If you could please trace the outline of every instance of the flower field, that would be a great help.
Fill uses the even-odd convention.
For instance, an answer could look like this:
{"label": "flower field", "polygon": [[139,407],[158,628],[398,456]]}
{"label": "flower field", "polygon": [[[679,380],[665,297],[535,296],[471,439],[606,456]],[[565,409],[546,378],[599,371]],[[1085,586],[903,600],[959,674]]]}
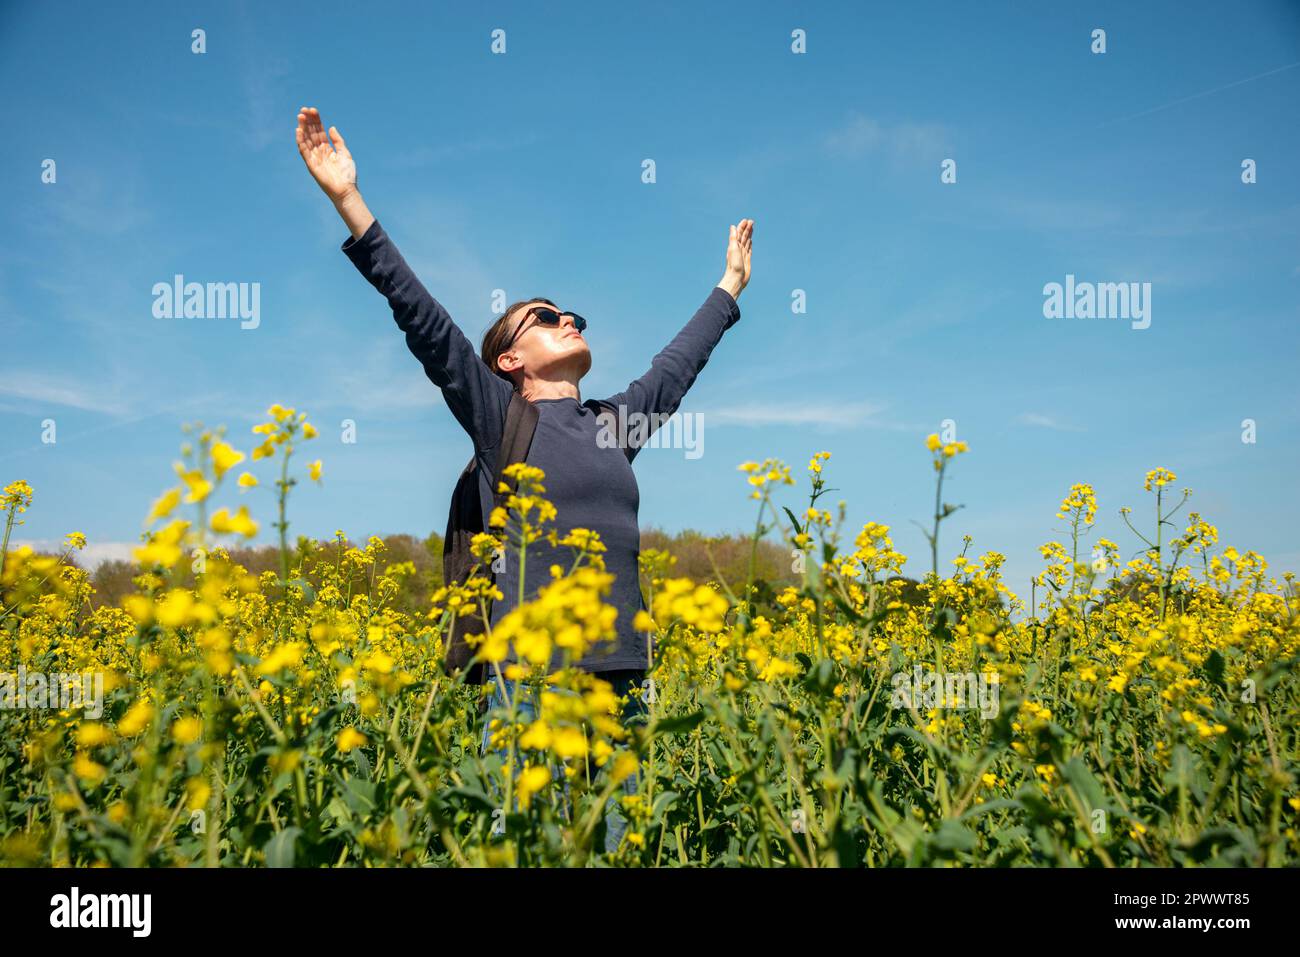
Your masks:
{"label": "flower field", "polygon": [[[493,595],[488,580],[441,586],[418,615],[394,602],[409,566],[387,563],[380,539],[362,547],[289,539],[290,501],[298,486],[321,477],[323,462],[302,460],[317,432],[301,412],[274,405],[245,453],[222,429],[188,428],[176,479],[147,516],[134,592],[117,604],[97,604],[88,574],[65,560],[86,541],[72,531],[62,558],[9,545],[40,492],[17,480],[4,487],[0,628],[0,863],[43,866],[1071,866],[1294,865],[1300,858],[1298,626],[1293,576],[1271,577],[1263,556],[1225,546],[1168,469],[1154,468],[1135,492],[1143,507],[1122,510],[1126,543],[1093,536],[1099,506],[1089,485],[1068,489],[1028,604],[1000,580],[1001,554],[945,554],[942,532],[956,508],[943,502],[943,480],[968,451],[964,443],[927,438],[936,492],[925,581],[908,582],[885,525],[844,530],[844,509],[823,506],[830,455],[818,453],[799,482],[776,460],[740,466],[736,493],[753,498],[756,540],[784,541],[801,587],[772,588],[760,580],[699,582],[675,576],[670,553],[642,552],[647,607],[635,624],[653,635],[657,661],[641,691],[650,720],[626,725],[609,684],[568,668],[547,673],[556,650],[571,662],[615,635],[599,536],[579,529],[560,539],[540,471],[515,466],[516,490],[474,546],[484,562],[546,536],[573,549],[572,567],[556,567],[538,599],[512,610],[476,649],[495,677],[543,684],[538,715],[519,721],[518,704],[481,714],[489,687],[462,684],[442,672],[443,637],[455,616]],[[281,569],[255,576],[231,560],[228,549],[255,536],[262,521],[279,532]],[[101,701],[58,699],[53,675],[99,675]],[[255,516],[239,498],[261,483],[275,488],[276,514]],[[628,825],[617,848],[606,849],[607,802],[617,802]],[[501,752],[479,753],[486,721]]]}

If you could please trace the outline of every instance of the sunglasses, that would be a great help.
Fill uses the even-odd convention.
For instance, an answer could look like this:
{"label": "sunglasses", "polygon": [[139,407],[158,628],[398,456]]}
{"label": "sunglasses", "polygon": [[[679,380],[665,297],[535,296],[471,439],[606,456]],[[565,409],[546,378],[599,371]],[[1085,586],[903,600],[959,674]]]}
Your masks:
{"label": "sunglasses", "polygon": [[536,316],[537,324],[554,328],[560,326],[563,317],[568,316],[572,318],[574,327],[579,333],[587,328],[587,320],[579,315],[569,312],[559,313],[552,309],[545,307],[535,307],[527,312],[519,324],[505,347],[506,351],[511,348],[523,329],[530,316]]}

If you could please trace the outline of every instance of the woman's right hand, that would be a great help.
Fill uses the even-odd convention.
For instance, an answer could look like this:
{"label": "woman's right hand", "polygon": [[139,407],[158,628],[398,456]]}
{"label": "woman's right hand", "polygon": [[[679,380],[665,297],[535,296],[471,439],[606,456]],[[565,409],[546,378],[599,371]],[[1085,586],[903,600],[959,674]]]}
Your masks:
{"label": "woman's right hand", "polygon": [[296,139],[300,153],[310,173],[324,192],[337,205],[356,192],[357,174],[355,162],[342,137],[334,127],[330,127],[327,137],[317,109],[313,107],[302,107],[297,117]]}
{"label": "woman's right hand", "polygon": [[335,206],[354,238],[359,239],[364,236],[374,219],[357,189],[357,175],[355,162],[342,137],[334,127],[329,128],[328,138],[316,108],[302,107],[297,118],[296,138],[300,153],[310,173]]}

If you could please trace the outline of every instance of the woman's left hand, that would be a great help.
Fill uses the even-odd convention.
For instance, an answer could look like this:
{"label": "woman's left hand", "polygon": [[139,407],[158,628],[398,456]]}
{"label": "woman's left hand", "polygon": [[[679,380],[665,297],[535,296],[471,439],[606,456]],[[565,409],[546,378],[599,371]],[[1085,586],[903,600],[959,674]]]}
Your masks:
{"label": "woman's left hand", "polygon": [[718,285],[730,292],[734,299],[750,280],[753,227],[755,222],[751,219],[744,219],[738,224],[730,226],[730,232],[724,277]]}

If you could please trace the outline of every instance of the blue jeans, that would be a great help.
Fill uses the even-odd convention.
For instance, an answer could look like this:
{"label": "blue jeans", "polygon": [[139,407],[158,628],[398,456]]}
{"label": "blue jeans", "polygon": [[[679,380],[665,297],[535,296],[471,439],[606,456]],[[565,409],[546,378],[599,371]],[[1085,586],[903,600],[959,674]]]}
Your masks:
{"label": "blue jeans", "polygon": [[[627,700],[622,706],[621,721],[625,727],[648,722],[649,716],[643,695],[634,695],[629,692],[641,688],[646,675],[643,669],[601,672],[596,676],[612,684],[614,695]],[[517,720],[525,726],[535,720],[539,705],[537,689],[506,679],[502,679],[511,697],[516,698]],[[618,849],[627,827],[617,796],[612,796],[606,804],[605,819],[606,824],[605,850],[612,853]],[[493,690],[489,701],[480,750],[484,756],[491,750],[491,713],[497,710],[508,711],[509,704],[502,693],[501,683],[493,675],[489,680]],[[622,781],[622,791],[629,795],[636,793],[639,786],[639,772],[634,772]],[[508,751],[504,748],[496,750],[504,764],[508,757]],[[518,774],[522,767],[522,757],[517,754],[514,773]],[[566,781],[565,788],[567,798],[568,786]]]}

